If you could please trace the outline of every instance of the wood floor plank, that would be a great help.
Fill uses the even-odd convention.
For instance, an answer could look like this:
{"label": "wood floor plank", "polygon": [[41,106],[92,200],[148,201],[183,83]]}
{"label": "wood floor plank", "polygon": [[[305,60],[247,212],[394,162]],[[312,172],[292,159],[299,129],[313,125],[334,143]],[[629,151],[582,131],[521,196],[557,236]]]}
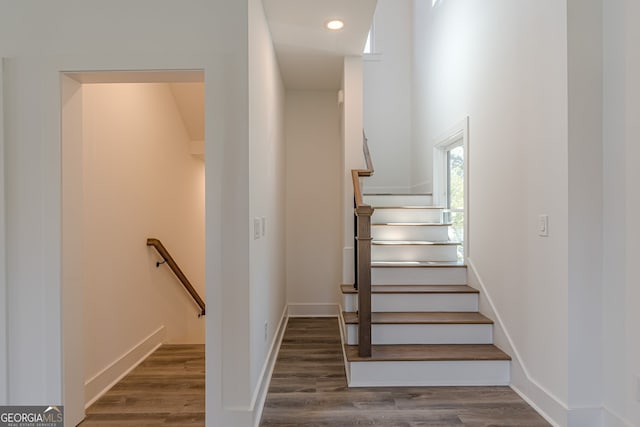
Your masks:
{"label": "wood floor plank", "polygon": [[112,426],[133,427],[160,426],[203,427],[205,423],[205,345],[163,345],[102,397],[87,409],[87,415],[80,427],[101,427]]}

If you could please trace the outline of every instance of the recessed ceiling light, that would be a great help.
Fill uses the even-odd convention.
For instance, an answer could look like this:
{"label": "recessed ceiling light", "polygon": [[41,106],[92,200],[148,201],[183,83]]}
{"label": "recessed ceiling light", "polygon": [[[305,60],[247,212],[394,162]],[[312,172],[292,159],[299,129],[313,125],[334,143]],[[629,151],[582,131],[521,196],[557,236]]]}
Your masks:
{"label": "recessed ceiling light", "polygon": [[335,31],[340,30],[345,27],[344,21],[336,19],[337,20],[331,20],[326,23],[326,28],[330,30],[334,30]]}

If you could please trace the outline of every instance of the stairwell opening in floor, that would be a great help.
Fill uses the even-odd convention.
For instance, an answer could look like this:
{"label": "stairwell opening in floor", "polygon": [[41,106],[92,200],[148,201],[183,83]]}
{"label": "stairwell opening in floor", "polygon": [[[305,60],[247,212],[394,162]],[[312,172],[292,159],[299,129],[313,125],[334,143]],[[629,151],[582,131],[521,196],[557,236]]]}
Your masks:
{"label": "stairwell opening in floor", "polygon": [[205,300],[205,252],[204,71],[181,71],[107,72],[74,72],[61,75],[61,100],[63,223],[62,249],[65,416],[74,426],[84,417],[86,409],[130,371],[163,344],[205,344],[205,318],[198,316],[200,309],[158,252],[146,244],[149,237],[162,242],[200,296]]}

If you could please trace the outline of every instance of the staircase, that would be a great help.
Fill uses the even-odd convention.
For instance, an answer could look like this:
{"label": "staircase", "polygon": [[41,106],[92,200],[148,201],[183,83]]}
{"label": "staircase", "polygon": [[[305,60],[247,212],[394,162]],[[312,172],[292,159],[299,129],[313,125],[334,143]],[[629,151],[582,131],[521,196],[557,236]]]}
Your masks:
{"label": "staircase", "polygon": [[364,194],[364,202],[375,208],[371,221],[371,281],[372,357],[358,356],[358,291],[351,285],[341,285],[343,314],[341,321],[349,386],[435,386],[458,385],[508,385],[510,381],[510,357],[493,345],[493,322],[478,312],[479,291],[467,285],[467,267],[458,260],[458,243],[449,240],[449,224],[442,222],[443,209],[432,205],[431,195],[423,194],[400,195],[380,194]]}

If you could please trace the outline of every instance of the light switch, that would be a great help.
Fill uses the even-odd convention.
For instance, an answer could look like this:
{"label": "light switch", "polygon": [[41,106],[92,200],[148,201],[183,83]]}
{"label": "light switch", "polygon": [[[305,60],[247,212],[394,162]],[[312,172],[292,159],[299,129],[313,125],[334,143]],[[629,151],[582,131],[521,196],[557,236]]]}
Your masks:
{"label": "light switch", "polygon": [[254,240],[256,240],[260,238],[261,236],[261,222],[260,218],[256,217],[254,219]]}
{"label": "light switch", "polygon": [[539,215],[538,226],[538,232],[539,236],[544,237],[548,237],[549,233],[549,219],[548,215]]}

